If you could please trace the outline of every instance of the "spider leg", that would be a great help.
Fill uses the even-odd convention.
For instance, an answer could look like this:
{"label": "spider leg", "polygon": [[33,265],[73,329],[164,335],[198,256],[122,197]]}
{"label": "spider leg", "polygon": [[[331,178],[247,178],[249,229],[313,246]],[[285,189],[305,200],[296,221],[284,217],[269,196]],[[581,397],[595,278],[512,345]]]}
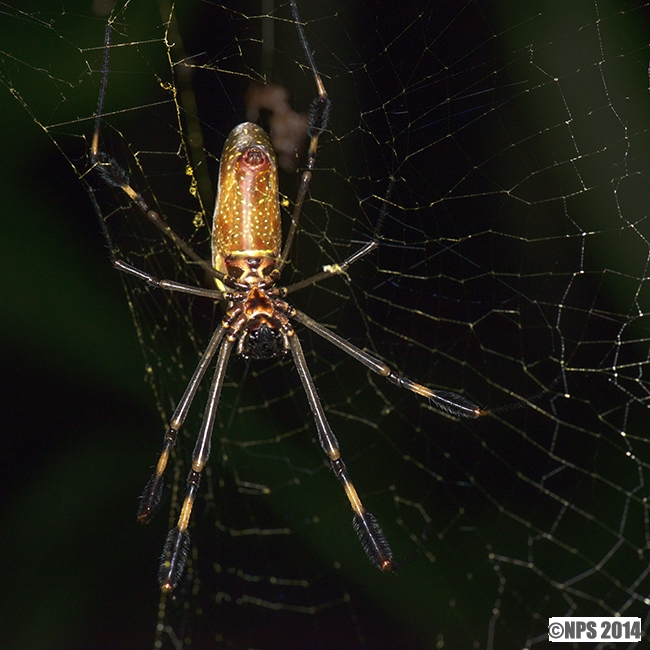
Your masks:
{"label": "spider leg", "polygon": [[479,407],[464,396],[448,391],[435,391],[404,377],[377,358],[360,349],[303,313],[291,307],[288,313],[289,317],[299,322],[361,363],[373,372],[384,377],[390,382],[413,392],[430,400],[438,409],[458,417],[476,418],[488,415],[490,411]]}
{"label": "spider leg", "polygon": [[379,244],[378,240],[372,240],[343,261],[341,264],[336,264],[332,265],[304,280],[283,288],[282,295],[284,296],[338,274],[345,273],[351,265],[363,257],[377,248]]}
{"label": "spider leg", "polygon": [[383,571],[390,571],[394,566],[391,549],[375,517],[365,509],[351,480],[345,464],[341,457],[337,440],[328,422],[322,405],[318,397],[311,373],[309,372],[301,345],[295,332],[289,331],[287,337],[294,361],[302,382],[317,428],[320,444],[330,460],[333,470],[344,489],[353,511],[353,526],[368,557],[375,565]]}
{"label": "spider leg", "polygon": [[299,219],[304,201],[311,179],[316,160],[319,136],[327,128],[331,107],[331,103],[315,64],[313,56],[306,39],[295,0],[291,0],[291,7],[301,43],[313,74],[318,94],[311,103],[308,115],[308,127],[307,131],[310,138],[310,142],[307,155],[306,168],[302,174],[290,226],[278,264],[277,268],[281,271],[288,258],[297,229]]}
{"label": "spider leg", "polygon": [[107,185],[120,188],[136,205],[147,218],[152,223],[177,246],[180,251],[197,264],[212,277],[216,278],[227,284],[226,276],[200,257],[165,221],[157,212],[151,209],[140,194],[133,189],[129,183],[128,177],[115,160],[102,151],[95,149],[97,145],[97,134],[93,141],[93,147],[91,157],[93,163]]}
{"label": "spider leg", "polygon": [[152,287],[209,298],[220,300],[227,299],[228,295],[219,290],[212,289],[208,289],[168,280],[161,280],[121,260],[117,259],[113,261],[113,265],[116,269],[134,276],[143,281]]}
{"label": "spider leg", "polygon": [[170,592],[176,587],[182,575],[185,565],[190,543],[188,528],[191,514],[200,481],[201,473],[210,454],[211,440],[217,408],[229,358],[235,343],[236,339],[229,336],[222,343],[217,361],[213,380],[210,389],[202,423],[192,455],[192,462],[191,469],[188,475],[186,493],[176,527],[169,531],[164,547],[159,572],[159,583],[163,592]]}
{"label": "spider leg", "polygon": [[283,288],[283,296],[317,283],[334,275],[345,273],[349,267],[364,256],[378,248],[380,241],[380,235],[386,215],[389,203],[390,196],[396,181],[391,177],[387,190],[379,217],[376,226],[376,235],[374,239],[368,242],[361,248],[347,258],[340,264],[335,264],[323,267],[323,271],[319,272],[304,280]]}
{"label": "spider leg", "polygon": [[159,507],[163,489],[163,477],[168,461],[171,450],[175,444],[178,433],[183,424],[199,386],[226,332],[226,327],[220,325],[215,331],[198,364],[172,416],[166,433],[162,451],[155,469],[142,494],[137,515],[138,519],[141,523],[148,523]]}
{"label": "spider leg", "polygon": [[211,276],[223,282],[226,276],[200,257],[165,221],[156,211],[151,209],[143,198],[130,184],[128,175],[113,158],[99,148],[100,129],[108,80],[110,47],[112,30],[112,20],[109,20],[106,27],[104,46],[104,56],[102,68],[102,79],[95,120],[95,127],[91,149],[91,162],[108,186],[120,188],[151,222],[181,250],[184,254],[195,262]]}

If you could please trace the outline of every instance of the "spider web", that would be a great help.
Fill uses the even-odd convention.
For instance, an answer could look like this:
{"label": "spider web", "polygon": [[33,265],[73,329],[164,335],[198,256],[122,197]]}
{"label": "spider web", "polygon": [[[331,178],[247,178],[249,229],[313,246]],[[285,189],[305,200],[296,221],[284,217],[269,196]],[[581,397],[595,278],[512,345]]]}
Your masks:
{"label": "spider web", "polygon": [[[334,105],[293,252],[281,283],[294,283],[350,255],[381,230],[380,248],[338,276],[289,296],[292,304],[420,383],[461,393],[493,412],[481,421],[458,421],[368,372],[330,345],[298,327],[309,365],[351,476],[367,508],[377,517],[398,559],[417,555],[395,575],[383,575],[368,563],[353,531],[348,502],[324,460],[298,376],[290,360],[250,363],[231,360],[215,429],[211,457],[195,508],[189,568],[177,591],[156,606],[155,561],[182,497],[187,457],[198,429],[205,391],[200,394],[181,437],[162,512],[151,527],[137,529],[122,519],[110,540],[129,537],[103,578],[140,598],[119,597],[121,611],[144,607],[149,628],[121,640],[119,647],[205,648],[350,647],[522,648],[545,644],[549,616],[640,616],[645,635],[650,601],[647,426],[649,173],[648,6],[642,3],[589,1],[571,4],[498,2],[367,4],[333,2],[299,5],[308,41]],[[203,257],[209,258],[209,224],[220,149],[229,130],[244,119],[246,88],[266,78],[289,89],[294,110],[306,110],[315,91],[287,4],[179,2],[128,3],[117,10],[102,137],[105,148],[130,174],[131,183]],[[52,6],[52,10],[3,6],[0,79],[38,133],[47,135],[49,163],[36,169],[61,179],[71,168],[75,178],[62,221],[76,205],[85,238],[100,238],[82,189],[89,190],[116,254],[157,277],[201,285],[203,278],[121,194],[103,185],[88,163],[103,52],[102,8]],[[157,408],[168,419],[221,312],[207,300],[155,291],[122,276]],[[127,464],[135,482],[145,484],[164,429],[158,419],[136,435],[143,465]],[[290,207],[296,195],[297,174],[282,172],[282,201]],[[125,337],[104,323],[112,354],[125,356]],[[113,292],[113,302],[96,306],[102,321],[126,309]],[[128,575],[135,537],[143,574]],[[106,247],[79,241],[105,264]]]}

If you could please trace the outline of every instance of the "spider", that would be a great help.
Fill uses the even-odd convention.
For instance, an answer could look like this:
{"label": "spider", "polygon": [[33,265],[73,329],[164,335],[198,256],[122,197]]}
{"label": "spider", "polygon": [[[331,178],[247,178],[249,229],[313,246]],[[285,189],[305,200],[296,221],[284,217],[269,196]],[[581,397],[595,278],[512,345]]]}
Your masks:
{"label": "spider", "polygon": [[231,352],[250,359],[268,359],[291,353],[316,424],[319,441],[353,509],[353,527],[368,558],[382,571],[392,571],[396,566],[389,543],[375,517],[365,509],[351,479],[320,400],[292,321],[304,326],[390,382],[428,399],[439,409],[459,417],[478,418],[489,413],[461,395],[446,391],[434,391],[409,379],[284,301],[287,294],[346,271],[352,264],[378,247],[378,236],[338,265],[333,265],[303,281],[286,287],[277,286],[282,269],[288,258],[315,165],[319,138],[327,127],[331,103],[307,43],[295,0],[291,0],[291,9],[301,43],[318,91],[308,113],[309,146],[290,226],[283,246],[282,239],[276,157],[269,137],[261,127],[248,121],[236,126],[226,139],[221,159],[213,223],[211,264],[203,260],[177,235],[132,186],[119,164],[99,148],[100,126],[107,83],[111,28],[110,19],[106,29],[102,79],[90,160],[107,184],[122,190],[155,226],[168,236],[184,254],[210,274],[217,288],[209,289],[154,277],[118,258],[112,260],[114,268],[140,279],[151,287],[190,294],[226,304],[225,314],[214,332],[170,420],[156,468],[141,496],[137,520],[148,523],[160,505],[163,489],[163,477],[172,450],[202,379],[216,356],[215,369],[200,430],[193,451],[183,504],[175,527],[167,535],[158,576],[162,592],[173,591],[183,574],[190,544],[189,523],[202,472],[208,460],[217,408]]}

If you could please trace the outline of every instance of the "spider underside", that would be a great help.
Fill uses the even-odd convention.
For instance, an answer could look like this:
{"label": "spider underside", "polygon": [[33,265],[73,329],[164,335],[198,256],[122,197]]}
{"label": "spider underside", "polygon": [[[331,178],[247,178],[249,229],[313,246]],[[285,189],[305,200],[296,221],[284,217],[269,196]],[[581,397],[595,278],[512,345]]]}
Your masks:
{"label": "spider underside", "polygon": [[283,248],[277,182],[277,166],[271,142],[262,128],[248,121],[236,126],[226,140],[221,160],[212,238],[212,264],[205,262],[178,236],[129,183],[128,177],[117,162],[99,149],[99,133],[107,80],[111,25],[107,24],[102,82],[91,154],[92,162],[106,183],[123,191],[148,219],[176,244],[181,251],[211,275],[215,288],[207,289],[153,277],[116,256],[112,260],[115,267],[157,288],[191,294],[226,303],[226,311],[206,348],[170,421],[156,468],[141,497],[138,518],[143,524],[149,522],[161,503],[165,472],[171,452],[200,384],[216,355],[215,368],[202,423],[194,447],[184,500],[176,526],[168,533],[158,574],[161,589],[166,592],[173,590],[182,577],[190,545],[188,527],[202,472],[209,457],[212,430],[231,351],[252,360],[269,359],[291,352],[313,415],[320,443],[353,509],[353,526],[369,559],[383,571],[392,571],[396,567],[391,549],[377,520],[364,507],[341,457],[338,442],[328,422],[306,362],[302,347],[291,321],[300,323],[387,380],[426,398],[439,409],[460,417],[477,418],[489,413],[461,395],[446,391],[434,391],[409,379],[291,306],[284,298],[289,293],[347,270],[352,264],[378,247],[378,239],[371,241],[342,262],[327,268],[304,281],[288,287],[276,286],[290,251],[315,163],[319,137],[326,128],[331,104],[306,41],[295,2],[290,1],[298,32],[318,93],[311,106],[308,117],[309,147],[289,230]]}

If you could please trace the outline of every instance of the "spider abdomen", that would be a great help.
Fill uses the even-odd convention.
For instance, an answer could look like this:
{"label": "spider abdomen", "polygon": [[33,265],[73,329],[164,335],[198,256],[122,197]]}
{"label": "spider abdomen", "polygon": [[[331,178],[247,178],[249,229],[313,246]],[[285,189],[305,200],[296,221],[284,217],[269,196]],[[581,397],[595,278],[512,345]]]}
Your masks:
{"label": "spider abdomen", "polygon": [[[246,282],[250,274],[262,280],[274,268],[280,252],[282,234],[278,195],[277,162],[269,137],[260,126],[248,122],[237,125],[231,132],[225,142],[220,166],[217,200],[214,215],[212,246],[213,267],[225,274],[231,275],[241,282]],[[249,260],[259,260],[258,264],[248,264]]]}

